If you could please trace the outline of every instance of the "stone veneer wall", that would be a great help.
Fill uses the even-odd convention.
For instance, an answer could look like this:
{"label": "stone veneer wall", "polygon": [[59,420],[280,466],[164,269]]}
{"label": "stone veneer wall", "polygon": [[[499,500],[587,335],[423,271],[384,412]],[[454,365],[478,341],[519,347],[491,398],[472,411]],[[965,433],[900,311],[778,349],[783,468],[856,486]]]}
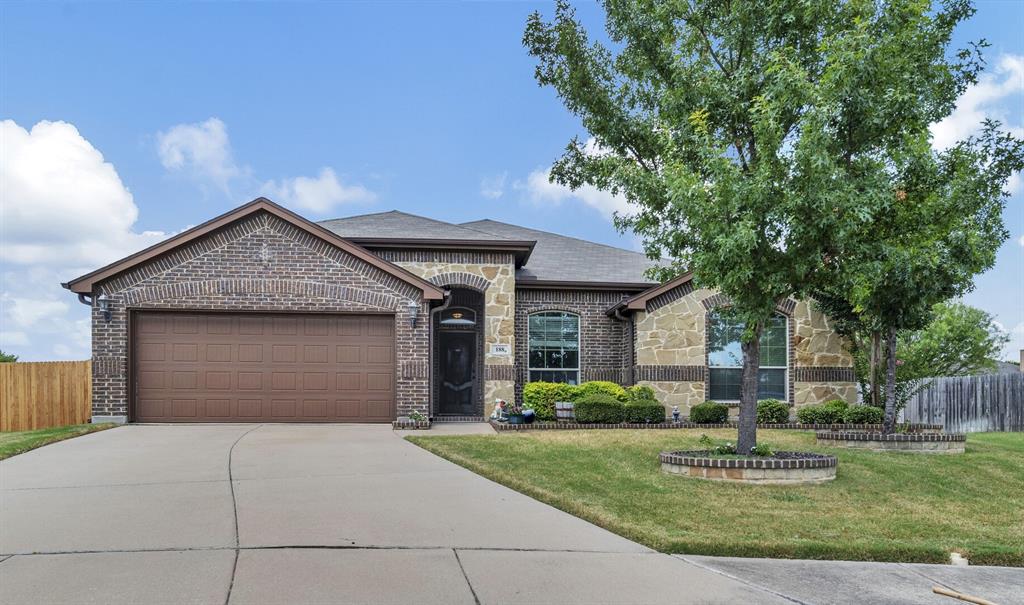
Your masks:
{"label": "stone veneer wall", "polygon": [[[637,383],[650,386],[667,407],[678,405],[685,415],[690,407],[707,399],[707,361],[705,348],[708,310],[728,301],[713,291],[705,289],[695,290],[687,283],[651,301],[646,311],[637,312],[634,317],[636,349],[634,375]],[[790,301],[780,310],[790,317],[789,331],[791,339],[789,379],[790,391],[788,399],[797,406],[819,403],[836,397],[855,403],[857,394],[852,358],[846,350],[844,341],[830,326],[827,318],[805,301]]]}
{"label": "stone veneer wall", "polygon": [[[484,378],[481,399],[481,413],[489,413],[491,403],[497,398],[512,400],[514,396],[514,376],[513,369],[515,354],[514,319],[516,295],[513,254],[489,252],[461,252],[390,250],[374,251],[382,257],[437,285],[469,287],[484,292]],[[507,344],[513,352],[509,356],[493,355],[490,350],[492,344]]]}
{"label": "stone veneer wall", "polygon": [[521,288],[516,291],[515,310],[515,375],[517,379],[515,385],[516,400],[522,402],[522,387],[528,380],[528,318],[531,313],[542,311],[565,311],[580,315],[580,349],[581,381],[605,380],[627,385],[632,381],[629,372],[632,361],[632,347],[624,346],[629,344],[630,328],[628,323],[606,315],[606,310],[630,294],[626,292]]}
{"label": "stone veneer wall", "polygon": [[395,314],[396,354],[396,410],[400,416],[415,410],[428,413],[428,322],[420,320],[415,328],[411,326],[408,301],[421,302],[421,317],[427,314],[419,289],[265,212],[245,217],[216,232],[96,285],[93,294],[105,293],[110,299],[111,321],[105,321],[96,305],[92,310],[93,416],[120,417],[128,416],[128,309],[175,309],[241,311],[384,312]]}

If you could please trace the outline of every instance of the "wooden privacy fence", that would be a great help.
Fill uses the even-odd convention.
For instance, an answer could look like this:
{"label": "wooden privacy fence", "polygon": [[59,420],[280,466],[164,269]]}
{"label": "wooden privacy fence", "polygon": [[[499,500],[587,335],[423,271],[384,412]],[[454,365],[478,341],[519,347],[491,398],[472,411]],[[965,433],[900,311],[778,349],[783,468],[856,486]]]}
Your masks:
{"label": "wooden privacy fence", "polygon": [[0,431],[22,431],[89,422],[91,415],[91,361],[72,361],[68,362],[24,362],[0,363]]}
{"label": "wooden privacy fence", "polygon": [[1024,431],[1024,373],[1010,374],[964,377],[949,377],[939,378],[909,400],[904,411],[904,420],[914,423],[942,424],[946,432]]}

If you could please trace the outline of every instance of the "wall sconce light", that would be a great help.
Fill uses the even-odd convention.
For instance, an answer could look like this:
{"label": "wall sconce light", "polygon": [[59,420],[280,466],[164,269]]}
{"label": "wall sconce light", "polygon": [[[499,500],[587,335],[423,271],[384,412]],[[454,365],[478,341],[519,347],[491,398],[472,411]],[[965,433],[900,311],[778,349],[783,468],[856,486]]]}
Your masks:
{"label": "wall sconce light", "polygon": [[110,307],[110,300],[108,296],[102,293],[96,299],[98,307],[102,314],[105,321],[110,323],[112,315]]}
{"label": "wall sconce light", "polygon": [[408,308],[410,315],[411,326],[415,328],[417,323],[418,317],[420,310],[420,305],[416,302],[411,299],[408,303]]}

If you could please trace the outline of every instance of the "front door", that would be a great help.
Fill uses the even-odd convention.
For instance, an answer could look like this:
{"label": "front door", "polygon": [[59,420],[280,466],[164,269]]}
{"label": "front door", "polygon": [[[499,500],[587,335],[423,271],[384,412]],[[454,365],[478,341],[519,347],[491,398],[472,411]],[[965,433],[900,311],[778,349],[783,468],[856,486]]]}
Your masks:
{"label": "front door", "polygon": [[440,361],[439,412],[446,415],[480,415],[476,394],[476,333],[468,331],[441,331],[439,335]]}

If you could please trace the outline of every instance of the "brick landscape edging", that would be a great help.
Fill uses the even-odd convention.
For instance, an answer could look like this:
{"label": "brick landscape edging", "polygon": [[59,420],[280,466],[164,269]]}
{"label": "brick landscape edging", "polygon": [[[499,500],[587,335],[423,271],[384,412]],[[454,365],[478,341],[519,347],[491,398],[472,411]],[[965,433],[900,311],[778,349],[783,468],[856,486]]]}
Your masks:
{"label": "brick landscape edging", "polygon": [[671,474],[701,479],[744,483],[788,485],[821,483],[835,479],[838,461],[834,456],[807,452],[780,451],[773,457],[720,458],[707,456],[707,450],[682,450],[684,451],[662,452],[658,455],[662,471]]}
{"label": "brick landscape edging", "polygon": [[[702,428],[706,429],[737,428],[738,422],[703,424],[687,422],[644,423],[598,424],[588,424],[572,422],[539,421],[529,424],[519,424],[515,425],[491,420],[491,425],[498,431],[557,430],[618,429],[687,429]],[[876,432],[881,430],[882,424],[812,424],[786,423],[784,424],[757,424],[758,429],[778,430],[855,431]],[[906,427],[913,434],[928,434],[932,431],[941,431],[942,425],[911,424]]]}
{"label": "brick landscape edging", "polygon": [[402,420],[396,420],[392,422],[392,426],[393,430],[429,430],[431,427],[431,422],[428,420],[417,420],[406,419]]}
{"label": "brick landscape edging", "polygon": [[962,434],[899,433],[885,434],[878,432],[819,431],[816,435],[818,445],[884,452],[890,451],[925,454],[960,454],[965,452],[966,435]]}

